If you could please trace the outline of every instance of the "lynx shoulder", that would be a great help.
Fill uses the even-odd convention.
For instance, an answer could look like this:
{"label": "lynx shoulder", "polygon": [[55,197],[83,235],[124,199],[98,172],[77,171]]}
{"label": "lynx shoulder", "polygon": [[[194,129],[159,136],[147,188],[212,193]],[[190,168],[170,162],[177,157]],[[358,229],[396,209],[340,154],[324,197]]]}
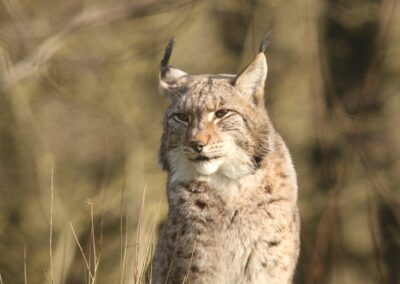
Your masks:
{"label": "lynx shoulder", "polygon": [[264,52],[269,41],[268,36],[261,45],[260,51],[244,71],[237,75],[191,75],[169,65],[173,42],[168,43],[160,70],[160,89],[170,98],[171,103],[165,115],[163,136],[159,154],[160,162],[168,174],[167,191],[169,210],[166,223],[160,236],[153,261],[152,283],[291,283],[299,254],[299,218],[297,204],[297,186],[296,175],[288,149],[270,121],[264,102],[264,86],[267,74],[267,62]]}

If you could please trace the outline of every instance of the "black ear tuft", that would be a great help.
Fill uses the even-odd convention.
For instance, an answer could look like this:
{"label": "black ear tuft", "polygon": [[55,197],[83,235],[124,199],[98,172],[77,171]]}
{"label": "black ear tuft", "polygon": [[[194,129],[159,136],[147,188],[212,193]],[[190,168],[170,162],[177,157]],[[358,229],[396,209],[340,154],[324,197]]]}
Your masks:
{"label": "black ear tuft", "polygon": [[260,53],[266,52],[265,51],[268,47],[270,43],[271,39],[271,31],[269,31],[265,36],[261,43],[259,50]]}
{"label": "black ear tuft", "polygon": [[174,44],[175,41],[173,37],[169,40],[169,41],[164,53],[163,59],[161,60],[160,67],[160,71],[161,77],[164,77],[169,68],[169,62],[172,52]]}

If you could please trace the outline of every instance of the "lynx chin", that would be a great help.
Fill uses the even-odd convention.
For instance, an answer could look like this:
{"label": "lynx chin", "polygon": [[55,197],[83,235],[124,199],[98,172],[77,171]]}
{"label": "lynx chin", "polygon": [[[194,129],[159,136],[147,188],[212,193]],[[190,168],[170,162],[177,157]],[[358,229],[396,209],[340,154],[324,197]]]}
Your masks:
{"label": "lynx chin", "polygon": [[289,152],[284,142],[273,126],[266,111],[264,97],[264,86],[267,74],[267,65],[265,51],[269,42],[268,34],[261,44],[259,52],[245,70],[238,75],[219,74],[215,75],[190,75],[169,65],[169,61],[173,47],[173,39],[167,45],[160,69],[160,87],[172,102],[166,112],[159,158],[163,167],[168,173],[167,192],[169,207],[168,216],[157,246],[152,267],[152,283],[255,283],[280,284],[291,283],[299,254],[299,240],[300,224],[297,203],[297,184],[296,175]]}

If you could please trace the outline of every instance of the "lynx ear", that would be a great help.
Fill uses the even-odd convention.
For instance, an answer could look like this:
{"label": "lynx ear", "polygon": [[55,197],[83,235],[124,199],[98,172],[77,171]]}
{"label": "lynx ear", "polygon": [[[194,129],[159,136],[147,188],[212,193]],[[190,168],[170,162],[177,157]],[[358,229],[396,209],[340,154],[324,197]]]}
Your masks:
{"label": "lynx ear", "polygon": [[268,70],[266,58],[264,52],[268,46],[270,41],[270,33],[268,33],[263,40],[260,46],[259,52],[254,59],[236,79],[234,82],[234,85],[238,92],[248,97],[252,97],[257,104],[263,100],[264,94],[264,88]]}
{"label": "lynx ear", "polygon": [[174,97],[180,96],[187,83],[188,78],[187,73],[176,68],[171,67],[169,64],[169,60],[171,56],[173,48],[174,42],[173,37],[169,42],[165,50],[163,58],[160,64],[160,71],[159,76],[160,86],[162,90],[168,94],[170,94]]}
{"label": "lynx ear", "polygon": [[235,88],[237,89],[239,93],[250,98],[251,96],[257,104],[263,100],[264,94],[264,90],[265,82],[267,74],[267,64],[265,55],[259,52],[251,64],[237,77],[234,83]]}

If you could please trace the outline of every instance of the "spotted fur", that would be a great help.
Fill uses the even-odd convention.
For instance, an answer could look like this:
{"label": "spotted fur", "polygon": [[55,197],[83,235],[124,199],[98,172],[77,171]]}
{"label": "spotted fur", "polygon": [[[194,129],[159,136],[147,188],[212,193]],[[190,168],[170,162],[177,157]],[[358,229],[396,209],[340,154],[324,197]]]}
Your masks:
{"label": "spotted fur", "polygon": [[[287,147],[271,123],[264,105],[264,83],[268,72],[265,54],[261,51],[249,66],[239,75],[191,75],[170,66],[168,62],[172,51],[171,41],[161,65],[160,78],[161,89],[171,98],[171,104],[165,115],[163,136],[159,155],[162,166],[168,173],[167,193],[169,206],[168,217],[158,243],[153,261],[152,283],[161,283],[291,283],[299,252],[299,218],[297,204],[297,186],[296,175]],[[268,40],[264,40],[261,46],[266,48]]]}

